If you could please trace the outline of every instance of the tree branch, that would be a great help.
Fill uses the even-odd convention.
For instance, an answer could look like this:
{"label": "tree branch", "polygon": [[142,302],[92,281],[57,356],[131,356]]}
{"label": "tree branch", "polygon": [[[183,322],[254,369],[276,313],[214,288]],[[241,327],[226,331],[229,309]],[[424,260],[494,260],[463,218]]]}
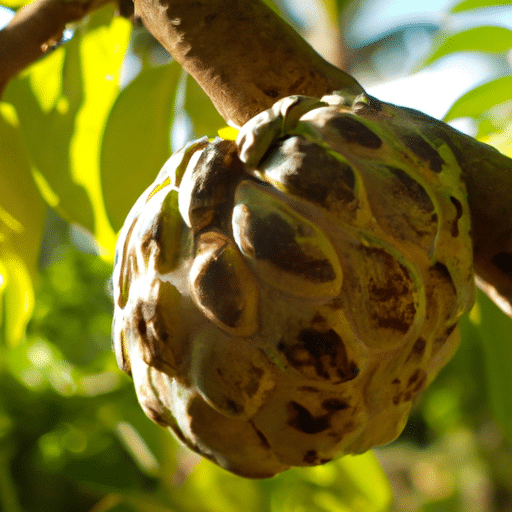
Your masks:
{"label": "tree branch", "polygon": [[8,81],[26,67],[52,49],[55,44],[62,38],[62,34],[67,24],[81,19],[88,13],[107,3],[112,0],[35,0],[18,11],[7,26],[0,31],[0,96]]}
{"label": "tree branch", "polygon": [[215,0],[201,1],[179,0],[135,0],[135,14],[141,17],[146,27],[184,68],[194,77],[212,100],[220,114],[231,124],[241,125],[259,112],[268,108],[280,98],[295,94],[318,96],[343,88],[347,94],[357,96],[365,91],[354,78],[325,61],[287,24],[259,0]]}

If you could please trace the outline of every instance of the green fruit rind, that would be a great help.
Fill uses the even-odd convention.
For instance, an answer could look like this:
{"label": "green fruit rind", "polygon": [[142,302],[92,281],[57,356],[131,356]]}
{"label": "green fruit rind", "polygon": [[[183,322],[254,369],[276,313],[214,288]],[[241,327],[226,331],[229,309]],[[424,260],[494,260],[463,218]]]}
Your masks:
{"label": "green fruit rind", "polygon": [[114,346],[120,367],[132,375],[140,404],[149,417],[170,429],[185,445],[236,474],[253,478],[269,477],[290,467],[321,464],[347,453],[358,453],[394,440],[405,426],[412,403],[453,355],[459,343],[457,321],[473,304],[475,294],[468,198],[457,161],[447,142],[430,137],[410,112],[363,96],[349,106],[339,94],[320,99],[295,96],[278,101],[272,108],[254,117],[241,129],[237,141],[199,139],[173,155],[130,212],[119,237],[114,275]]}

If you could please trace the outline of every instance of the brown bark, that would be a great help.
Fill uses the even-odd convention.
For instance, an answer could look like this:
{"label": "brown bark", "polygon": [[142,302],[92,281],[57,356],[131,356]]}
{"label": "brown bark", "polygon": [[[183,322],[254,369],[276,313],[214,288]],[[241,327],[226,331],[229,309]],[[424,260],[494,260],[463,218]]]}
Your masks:
{"label": "brown bark", "polygon": [[9,80],[30,64],[52,49],[55,44],[59,42],[66,25],[71,22],[79,20],[89,12],[110,1],[110,0],[37,0],[20,9],[6,27],[0,31],[0,95]]}
{"label": "brown bark", "polygon": [[220,114],[231,124],[241,125],[256,114],[270,106],[280,98],[295,94],[318,96],[342,88],[349,95],[357,95],[365,92],[354,78],[328,63],[322,58],[287,24],[259,0],[212,0],[202,1],[180,0],[135,0],[135,14],[141,17],[146,27],[184,68],[195,78],[212,100]]}

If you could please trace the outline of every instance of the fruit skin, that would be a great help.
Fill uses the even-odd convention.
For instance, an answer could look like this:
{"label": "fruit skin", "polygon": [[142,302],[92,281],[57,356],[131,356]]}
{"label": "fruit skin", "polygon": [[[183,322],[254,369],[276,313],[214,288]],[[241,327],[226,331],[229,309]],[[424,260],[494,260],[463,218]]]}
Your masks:
{"label": "fruit skin", "polygon": [[240,476],[266,478],[293,466],[319,465],[346,453],[359,453],[394,440],[404,428],[414,398],[429,384],[454,353],[458,344],[458,318],[474,304],[474,282],[468,204],[456,159],[447,141],[427,139],[408,112],[365,96],[348,106],[340,94],[319,99],[296,96],[283,99],[248,122],[241,130],[237,141],[199,139],[174,154],[128,215],[118,241],[114,277],[114,344],[119,366],[133,377],[139,402],[150,419],[170,428],[185,445]]}

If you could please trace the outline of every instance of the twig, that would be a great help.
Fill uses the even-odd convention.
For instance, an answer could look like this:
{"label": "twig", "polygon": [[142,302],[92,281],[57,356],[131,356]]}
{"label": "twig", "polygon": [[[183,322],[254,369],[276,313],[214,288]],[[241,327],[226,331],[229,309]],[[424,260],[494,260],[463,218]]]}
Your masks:
{"label": "twig", "polygon": [[107,3],[112,0],[88,0],[84,1],[76,0],[36,0],[19,10],[6,27],[0,31],[0,96],[9,80],[30,64],[52,49],[55,44],[59,41],[67,24],[81,19],[88,13]]}

